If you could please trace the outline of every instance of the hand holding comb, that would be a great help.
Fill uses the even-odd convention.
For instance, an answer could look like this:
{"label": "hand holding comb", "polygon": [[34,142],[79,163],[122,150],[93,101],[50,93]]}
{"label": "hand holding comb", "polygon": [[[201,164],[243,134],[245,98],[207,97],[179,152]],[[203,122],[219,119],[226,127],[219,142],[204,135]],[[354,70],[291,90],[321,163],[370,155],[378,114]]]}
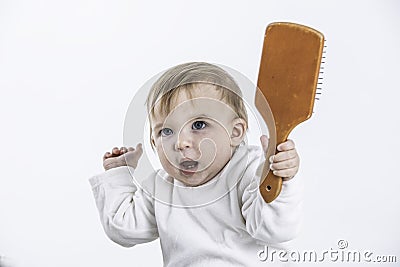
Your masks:
{"label": "hand holding comb", "polygon": [[[276,138],[273,143],[278,144],[286,141],[289,134],[295,126],[310,118],[312,114],[318,84],[324,45],[324,36],[319,32],[311,28],[299,24],[278,22],[269,24],[265,34],[258,79],[256,95],[255,96],[255,104],[257,108],[267,125],[274,121],[275,125],[276,133],[270,133],[270,137]],[[268,203],[272,202],[280,193],[282,185],[282,178],[275,176],[269,169],[269,159],[267,158],[264,164],[259,189],[264,200]],[[266,100],[272,112],[273,118],[271,118],[266,109]],[[273,148],[276,154],[276,147]]]}

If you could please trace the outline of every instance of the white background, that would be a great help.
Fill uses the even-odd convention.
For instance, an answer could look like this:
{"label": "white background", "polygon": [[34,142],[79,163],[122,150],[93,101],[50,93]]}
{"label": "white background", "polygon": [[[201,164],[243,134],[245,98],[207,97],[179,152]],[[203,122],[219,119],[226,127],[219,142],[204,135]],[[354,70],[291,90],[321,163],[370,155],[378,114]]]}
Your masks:
{"label": "white background", "polygon": [[171,66],[188,61],[206,61],[226,65],[239,71],[256,83],[264,31],[267,24],[276,21],[292,21],[313,27],[324,33],[327,40],[327,61],[322,97],[311,120],[296,128],[290,136],[297,144],[301,159],[300,175],[307,181],[303,232],[295,242],[300,249],[322,250],[337,249],[338,239],[345,239],[353,250],[368,250],[381,255],[396,255],[400,262],[400,177],[399,173],[400,127],[399,111],[400,1],[227,1],[187,1],[181,0],[155,1],[127,1],[81,0],[57,1],[0,0],[0,112],[1,116],[0,235],[0,253],[13,261],[16,266],[42,267],[65,266],[161,266],[162,259],[158,241],[126,249],[111,242],[103,233],[88,181],[89,177],[102,171],[101,159],[104,152],[121,143],[125,113],[136,90],[155,74]]}

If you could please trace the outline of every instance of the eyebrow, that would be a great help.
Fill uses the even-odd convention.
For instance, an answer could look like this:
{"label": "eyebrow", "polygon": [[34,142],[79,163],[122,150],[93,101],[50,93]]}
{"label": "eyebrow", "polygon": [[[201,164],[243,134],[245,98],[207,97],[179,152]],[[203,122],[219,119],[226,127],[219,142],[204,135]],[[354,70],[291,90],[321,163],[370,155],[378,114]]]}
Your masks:
{"label": "eyebrow", "polygon": [[164,123],[159,123],[155,125],[154,128],[155,129],[156,129],[162,126],[163,124]]}
{"label": "eyebrow", "polygon": [[[204,118],[209,119],[210,117],[210,116],[205,114],[200,114],[196,116],[189,120],[198,119]],[[156,129],[162,127],[164,123],[157,123],[154,127],[153,129]]]}

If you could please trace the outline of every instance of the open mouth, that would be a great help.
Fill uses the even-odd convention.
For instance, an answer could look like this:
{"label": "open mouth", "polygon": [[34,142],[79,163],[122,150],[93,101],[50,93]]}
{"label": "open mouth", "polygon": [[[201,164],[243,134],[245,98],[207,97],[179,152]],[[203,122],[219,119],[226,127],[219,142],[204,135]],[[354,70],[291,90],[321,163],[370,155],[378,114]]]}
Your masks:
{"label": "open mouth", "polygon": [[192,175],[197,171],[199,163],[197,161],[187,160],[188,161],[184,161],[179,164],[180,169],[179,167],[181,173],[187,176],[190,175]]}

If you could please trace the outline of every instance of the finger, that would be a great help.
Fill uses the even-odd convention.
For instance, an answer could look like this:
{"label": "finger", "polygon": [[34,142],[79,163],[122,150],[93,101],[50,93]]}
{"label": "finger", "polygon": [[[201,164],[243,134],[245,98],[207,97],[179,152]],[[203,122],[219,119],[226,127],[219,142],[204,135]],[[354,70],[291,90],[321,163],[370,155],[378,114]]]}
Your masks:
{"label": "finger", "polygon": [[291,159],[298,157],[297,151],[294,149],[286,151],[280,152],[274,155],[272,164],[273,163],[279,162]]}
{"label": "finger", "polygon": [[123,154],[127,152],[129,150],[125,147],[121,147],[120,150],[120,154]]}
{"label": "finger", "polygon": [[299,163],[297,159],[295,158],[292,159],[283,161],[276,163],[271,164],[270,167],[271,170],[283,170],[291,168],[298,167]]}
{"label": "finger", "polygon": [[139,155],[138,153],[139,157],[143,154],[143,150],[142,145],[141,143],[138,143],[135,150],[139,153]]}
{"label": "finger", "polygon": [[106,152],[103,157],[103,161],[104,160],[110,157],[111,155],[111,153],[110,152]]}
{"label": "finger", "polygon": [[269,140],[267,136],[263,135],[260,137],[261,145],[262,143],[262,148],[265,153],[267,152]]}
{"label": "finger", "polygon": [[294,144],[293,140],[288,139],[288,140],[278,145],[277,148],[278,151],[283,151],[295,149],[295,142]]}
{"label": "finger", "polygon": [[140,144],[139,142],[136,146],[136,150],[140,151],[142,154],[143,150],[141,142]]}
{"label": "finger", "polygon": [[118,147],[114,147],[112,150],[112,155],[114,156],[116,156],[120,155],[120,151],[119,151]]}
{"label": "finger", "polygon": [[273,174],[276,176],[284,178],[291,178],[297,173],[298,169],[297,167],[293,167],[295,168],[291,168],[282,170],[277,170],[273,171]]}
{"label": "finger", "polygon": [[275,161],[275,155],[273,155],[269,157],[269,162],[272,163]]}

